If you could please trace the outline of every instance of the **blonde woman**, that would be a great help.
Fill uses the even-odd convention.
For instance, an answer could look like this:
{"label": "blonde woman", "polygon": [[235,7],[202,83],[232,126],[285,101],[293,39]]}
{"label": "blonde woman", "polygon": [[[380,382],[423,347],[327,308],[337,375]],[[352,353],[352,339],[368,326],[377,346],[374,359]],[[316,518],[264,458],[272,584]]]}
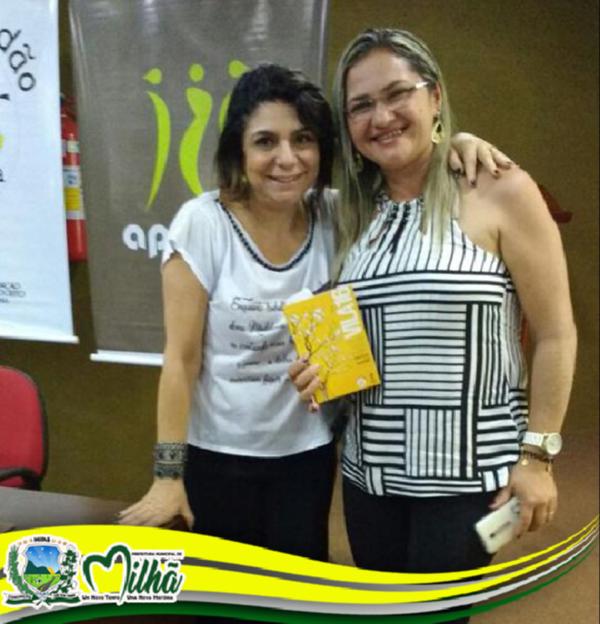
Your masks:
{"label": "blonde woman", "polygon": [[[564,256],[559,233],[533,180],[522,170],[514,167],[498,180],[482,171],[475,187],[451,175],[446,165],[452,131],[449,101],[440,68],[425,44],[415,36],[399,29],[366,30],[348,45],[339,62],[334,89],[334,114],[341,146],[343,174],[340,202],[339,282],[353,285],[382,376],[382,386],[357,394],[346,431],[343,461],[345,515],[352,552],[358,567],[392,571],[435,572],[476,568],[490,562],[472,526],[479,518],[516,496],[521,504],[519,534],[550,522],[557,508],[557,490],[550,466],[560,447],[560,432],[572,384],[576,339]],[[290,372],[304,399],[309,400],[319,382],[312,367],[297,363]],[[530,327],[532,352],[530,389],[520,343],[521,309]]]}

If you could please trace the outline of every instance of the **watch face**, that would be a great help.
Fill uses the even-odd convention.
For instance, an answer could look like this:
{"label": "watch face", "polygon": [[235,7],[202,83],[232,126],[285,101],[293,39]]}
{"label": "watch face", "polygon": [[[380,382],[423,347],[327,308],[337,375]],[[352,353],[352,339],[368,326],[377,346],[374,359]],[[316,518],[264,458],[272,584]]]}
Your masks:
{"label": "watch face", "polygon": [[546,452],[551,455],[555,455],[559,453],[562,447],[562,438],[560,434],[556,433],[552,433],[547,435],[545,443]]}

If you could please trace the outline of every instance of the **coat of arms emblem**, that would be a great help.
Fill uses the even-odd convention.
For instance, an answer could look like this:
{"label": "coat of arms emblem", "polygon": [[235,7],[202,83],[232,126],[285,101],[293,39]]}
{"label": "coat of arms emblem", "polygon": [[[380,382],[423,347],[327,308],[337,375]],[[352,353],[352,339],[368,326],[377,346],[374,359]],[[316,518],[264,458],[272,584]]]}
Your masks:
{"label": "coat of arms emblem", "polygon": [[9,549],[5,569],[6,576],[18,593],[4,593],[5,604],[10,605],[31,604],[35,609],[43,605],[49,606],[59,603],[71,604],[80,602],[80,593],[76,578],[80,556],[78,549],[73,544],[48,536],[35,536],[13,543]]}

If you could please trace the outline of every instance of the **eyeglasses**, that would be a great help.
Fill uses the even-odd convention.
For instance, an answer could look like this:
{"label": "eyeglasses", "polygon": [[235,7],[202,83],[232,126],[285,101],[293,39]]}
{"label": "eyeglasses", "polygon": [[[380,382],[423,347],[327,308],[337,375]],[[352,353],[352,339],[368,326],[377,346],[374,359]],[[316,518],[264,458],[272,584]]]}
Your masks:
{"label": "eyeglasses", "polygon": [[429,81],[421,81],[410,87],[401,87],[399,86],[391,88],[383,97],[375,99],[369,98],[360,99],[352,103],[347,107],[345,113],[350,122],[358,122],[370,119],[376,109],[378,103],[381,102],[387,111],[395,112],[400,110],[407,105],[413,93],[417,90],[429,85]]}

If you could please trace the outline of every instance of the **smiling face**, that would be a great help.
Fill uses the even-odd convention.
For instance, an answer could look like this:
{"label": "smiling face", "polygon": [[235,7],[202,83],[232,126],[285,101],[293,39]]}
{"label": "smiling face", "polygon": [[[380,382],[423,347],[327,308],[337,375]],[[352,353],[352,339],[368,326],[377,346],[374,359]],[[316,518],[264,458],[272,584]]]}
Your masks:
{"label": "smiling face", "polygon": [[409,90],[423,82],[423,77],[414,71],[406,60],[385,49],[374,49],[350,68],[346,78],[346,110],[350,111],[363,101],[372,102],[370,115],[347,116],[348,129],[354,147],[363,155],[381,168],[384,177],[391,176],[407,168],[426,165],[432,154],[431,131],[440,107],[440,97],[437,85],[432,89],[427,86]]}
{"label": "smiling face", "polygon": [[250,200],[281,207],[294,207],[300,202],[305,192],[315,184],[319,170],[320,155],[318,142],[314,133],[302,124],[295,110],[291,105],[278,101],[261,103],[248,118],[243,136],[244,172],[250,186]]}

